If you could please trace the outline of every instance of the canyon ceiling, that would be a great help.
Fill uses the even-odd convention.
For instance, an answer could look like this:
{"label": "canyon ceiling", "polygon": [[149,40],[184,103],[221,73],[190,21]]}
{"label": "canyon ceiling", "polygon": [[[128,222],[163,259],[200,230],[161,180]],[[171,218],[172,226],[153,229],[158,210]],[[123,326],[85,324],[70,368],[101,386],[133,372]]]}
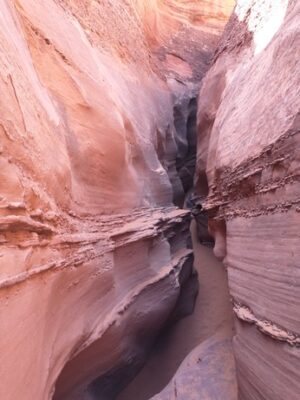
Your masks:
{"label": "canyon ceiling", "polygon": [[[195,191],[209,219],[209,230],[215,241],[214,253],[226,267],[235,323],[233,346],[240,400],[298,400],[300,391],[300,203],[299,170],[300,96],[300,2],[296,0],[240,0],[236,1],[190,0],[0,0],[0,340],[1,346],[0,399],[8,400],[113,400],[135,375],[145,361],[153,343],[178,306],[182,293],[195,278],[189,229],[191,217],[189,210],[183,208],[187,195]],[[173,381],[156,399],[170,399]],[[222,350],[213,341],[208,351],[215,347],[223,368]],[[192,366],[187,360],[178,372],[178,376]],[[189,398],[197,400],[197,385]],[[204,345],[199,353],[203,358],[207,353]],[[188,400],[185,394],[177,399]]]}

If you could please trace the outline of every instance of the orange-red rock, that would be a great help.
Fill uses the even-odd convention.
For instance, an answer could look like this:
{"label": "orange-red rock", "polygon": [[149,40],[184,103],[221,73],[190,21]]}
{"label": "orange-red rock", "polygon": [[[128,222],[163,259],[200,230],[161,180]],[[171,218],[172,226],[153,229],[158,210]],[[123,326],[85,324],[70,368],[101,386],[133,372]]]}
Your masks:
{"label": "orange-red rock", "polygon": [[226,28],[218,49],[213,66],[205,77],[199,96],[198,124],[197,188],[200,195],[207,195],[204,206],[209,214],[211,231],[216,238],[216,254],[223,258],[228,269],[229,287],[233,301],[237,331],[234,343],[241,400],[282,399],[298,400],[300,391],[299,381],[300,359],[299,270],[300,244],[299,229],[300,217],[299,210],[300,194],[299,190],[300,76],[300,4],[296,1],[246,1],[240,0]]}
{"label": "orange-red rock", "polygon": [[[201,12],[194,14],[194,7],[201,9],[202,2],[175,2],[43,0],[0,0],[0,141],[0,297],[0,338],[1,344],[0,399],[11,400],[73,399],[99,392],[98,377],[117,376],[116,369],[139,364],[147,348],[172,310],[180,292],[180,274],[186,269],[191,272],[192,251],[186,248],[189,214],[173,207],[172,201],[182,202],[184,192],[176,167],[176,158],[180,158],[182,169],[188,156],[189,139],[187,125],[191,112],[191,104],[221,28],[224,24],[227,11],[220,2],[210,2]],[[174,121],[174,109],[182,107],[182,115],[176,119],[184,127],[177,132]],[[120,377],[119,388],[131,377],[124,374]],[[190,178],[190,171],[181,173]]]}

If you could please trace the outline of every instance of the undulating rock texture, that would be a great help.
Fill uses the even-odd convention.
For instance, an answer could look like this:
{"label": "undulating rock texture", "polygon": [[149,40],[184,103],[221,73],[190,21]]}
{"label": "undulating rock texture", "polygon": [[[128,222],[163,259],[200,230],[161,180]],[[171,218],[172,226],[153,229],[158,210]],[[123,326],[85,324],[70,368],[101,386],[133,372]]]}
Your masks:
{"label": "undulating rock texture", "polygon": [[[236,333],[234,344],[240,394],[240,400],[298,400],[300,391],[300,305],[299,301],[300,217],[299,155],[300,121],[300,2],[291,0],[270,1],[240,0],[224,32],[212,67],[205,78],[199,96],[198,121],[197,189],[199,195],[207,195],[204,207],[210,216],[209,227],[216,240],[215,253],[228,267],[229,287],[232,298],[236,320]],[[202,192],[206,186],[207,194]]]}
{"label": "undulating rock texture", "polygon": [[0,0],[0,140],[0,274],[0,339],[1,343],[0,398],[7,400],[56,400],[113,399],[144,361],[147,351],[176,304],[181,288],[192,274],[192,251],[187,248],[189,213],[173,206],[183,204],[184,193],[191,189],[195,152],[194,124],[198,87],[234,1],[183,1],[17,0]]}

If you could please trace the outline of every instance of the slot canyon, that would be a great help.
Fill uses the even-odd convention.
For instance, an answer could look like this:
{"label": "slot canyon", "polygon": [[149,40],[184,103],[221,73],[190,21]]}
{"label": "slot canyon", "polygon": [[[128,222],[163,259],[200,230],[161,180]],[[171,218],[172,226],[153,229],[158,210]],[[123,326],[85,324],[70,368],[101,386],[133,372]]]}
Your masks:
{"label": "slot canyon", "polygon": [[300,0],[0,0],[0,400],[300,400]]}

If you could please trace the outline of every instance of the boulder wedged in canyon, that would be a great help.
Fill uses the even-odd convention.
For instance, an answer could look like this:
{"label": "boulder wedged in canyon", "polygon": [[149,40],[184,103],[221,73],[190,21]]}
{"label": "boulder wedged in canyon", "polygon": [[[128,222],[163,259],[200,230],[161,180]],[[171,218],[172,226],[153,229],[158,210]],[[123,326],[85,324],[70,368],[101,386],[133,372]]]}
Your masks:
{"label": "boulder wedged in canyon", "polygon": [[208,186],[204,208],[208,213],[210,230],[216,239],[215,252],[228,268],[229,289],[233,302],[237,330],[234,342],[240,396],[241,400],[269,400],[298,399],[300,391],[300,348],[299,268],[300,250],[299,214],[300,195],[299,186],[300,104],[300,3],[296,1],[246,1],[240,0],[222,36],[213,65],[205,77],[199,96],[198,117],[198,146],[196,183],[199,196],[203,195],[203,187]]}
{"label": "boulder wedged in canyon", "polygon": [[237,391],[235,369],[235,363],[233,355],[231,339],[218,337],[214,337],[204,342],[193,350],[183,362],[170,383],[162,392],[151,398],[151,400],[215,400],[219,399],[226,400],[237,400]]}
{"label": "boulder wedged in canyon", "polygon": [[[195,94],[233,2],[229,0],[225,8],[217,2],[203,2],[205,12],[192,21],[192,11],[197,2],[173,2],[154,2],[131,1],[110,2],[63,0],[0,0],[0,86],[1,92],[0,139],[0,261],[1,265],[0,288],[0,339],[1,343],[0,398],[7,400],[85,399],[104,398],[111,400],[143,362],[150,345],[173,310],[183,286],[192,275],[192,250],[187,248],[189,212],[174,208],[173,200],[179,205],[191,184],[189,163],[185,173],[179,173],[190,160],[189,145],[195,150],[192,128],[195,111]],[[174,118],[184,102],[182,121],[188,126],[177,133]],[[183,38],[194,38],[192,50]]]}

